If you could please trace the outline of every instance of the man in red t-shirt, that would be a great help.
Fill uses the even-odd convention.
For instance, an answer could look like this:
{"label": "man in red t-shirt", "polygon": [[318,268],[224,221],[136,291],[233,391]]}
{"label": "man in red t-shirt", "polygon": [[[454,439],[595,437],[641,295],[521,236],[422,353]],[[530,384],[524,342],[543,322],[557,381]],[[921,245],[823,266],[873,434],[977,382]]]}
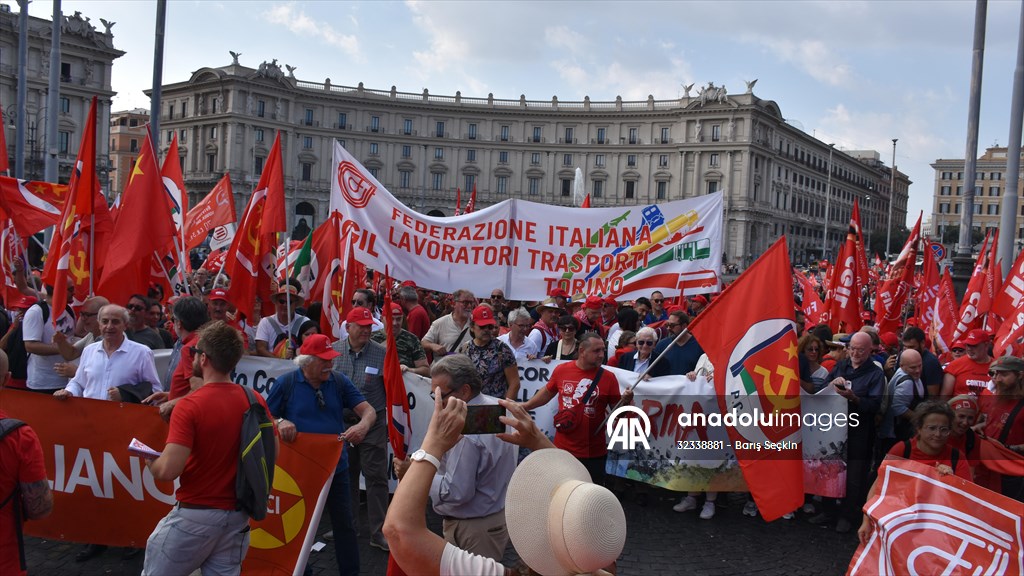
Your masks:
{"label": "man in red t-shirt", "polygon": [[[1024,360],[1010,356],[1003,356],[991,365],[991,376],[996,391],[983,390],[977,401],[984,420],[977,426],[982,426],[985,435],[1000,442],[1010,450],[1024,455]],[[984,473],[979,476],[978,483],[1012,498],[1024,501],[1024,477]]]}
{"label": "man in red t-shirt", "polygon": [[[168,481],[181,478],[176,495],[178,502],[169,514],[158,523],[147,543],[143,575],[188,574],[199,568],[205,573],[223,575],[240,573],[241,563],[249,544],[248,512],[236,509],[235,486],[239,457],[241,422],[250,404],[244,390],[230,381],[230,375],[243,353],[242,340],[235,329],[220,321],[202,328],[194,350],[193,373],[203,378],[202,387],[181,399],[172,413],[166,445],[160,458],[146,461],[154,479]],[[263,397],[255,395],[268,417],[272,419]]]}
{"label": "man in red t-shirt", "polygon": [[418,339],[422,339],[429,330],[431,323],[430,317],[425,309],[419,302],[419,298],[416,289],[415,284],[409,284],[403,283],[398,292],[399,298],[398,302],[405,312],[408,331],[415,335]]}
{"label": "man in red t-shirt", "polygon": [[[0,501],[3,505],[0,509],[0,574],[18,576],[27,575],[24,557],[16,531],[15,509],[19,510],[17,522],[42,518],[48,515],[52,509],[53,499],[46,474],[41,446],[38,437],[30,426],[24,425],[7,433],[0,442]],[[0,349],[0,390],[5,386],[10,377],[8,357]],[[0,424],[0,431],[10,428],[11,422]],[[0,419],[8,417],[0,410]]]}
{"label": "man in red t-shirt", "polygon": [[581,412],[582,418],[573,429],[567,432],[556,431],[554,441],[555,446],[572,454],[587,468],[595,484],[603,484],[607,454],[607,440],[602,432],[601,425],[609,408],[614,406],[621,399],[628,403],[632,403],[633,391],[629,388],[620,394],[619,385],[613,373],[600,368],[605,355],[605,343],[597,334],[590,332],[580,338],[577,360],[558,365],[552,372],[547,384],[522,406],[529,411],[546,404],[557,395],[559,410],[572,408],[581,404],[588,389],[597,377],[600,369],[600,378]]}
{"label": "man in red t-shirt", "polygon": [[987,385],[989,381],[988,372],[992,358],[989,354],[990,336],[984,329],[973,329],[962,340],[967,354],[954,360],[947,365],[940,395],[946,398],[968,393],[978,395]]}
{"label": "man in red t-shirt", "polygon": [[194,387],[201,386],[201,378],[196,377],[193,372],[193,355],[191,350],[196,345],[199,335],[198,330],[210,321],[210,315],[206,304],[198,297],[186,296],[178,299],[173,305],[172,316],[175,331],[178,335],[180,341],[177,347],[177,359],[173,353],[171,360],[172,365],[167,368],[171,371],[166,392],[158,392],[145,399],[144,404],[159,404],[160,415],[169,422],[171,412],[179,400],[190,393]]}

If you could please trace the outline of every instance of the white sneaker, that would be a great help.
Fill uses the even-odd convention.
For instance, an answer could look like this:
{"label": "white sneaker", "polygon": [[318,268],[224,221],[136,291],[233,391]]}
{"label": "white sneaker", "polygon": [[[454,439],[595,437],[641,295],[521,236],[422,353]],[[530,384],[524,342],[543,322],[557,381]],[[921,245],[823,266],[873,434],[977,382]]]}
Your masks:
{"label": "white sneaker", "polygon": [[786,520],[791,520],[794,518],[794,514],[795,513],[791,512],[783,515],[782,518]]}
{"label": "white sneaker", "polygon": [[715,502],[711,501],[706,501],[701,510],[699,517],[704,520],[708,520],[712,519],[715,515],[716,509]]}
{"label": "white sneaker", "polygon": [[673,507],[673,510],[680,513],[696,509],[697,507],[697,502],[694,497],[686,496],[679,503]]}
{"label": "white sneaker", "polygon": [[808,502],[803,505],[802,510],[805,514],[812,514],[815,512],[815,508],[813,504],[814,503]]}
{"label": "white sneaker", "polygon": [[752,501],[747,501],[742,510],[742,514],[747,516],[756,517],[758,514],[758,510],[755,502],[751,500]]}

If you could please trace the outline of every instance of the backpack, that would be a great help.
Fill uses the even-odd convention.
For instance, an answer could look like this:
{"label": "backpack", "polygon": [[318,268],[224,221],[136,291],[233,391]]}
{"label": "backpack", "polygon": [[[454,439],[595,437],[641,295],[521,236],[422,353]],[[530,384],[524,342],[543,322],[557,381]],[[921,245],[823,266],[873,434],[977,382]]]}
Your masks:
{"label": "backpack", "polygon": [[250,388],[241,386],[247,398],[249,405],[242,419],[239,462],[236,477],[236,489],[237,509],[244,510],[255,520],[262,520],[267,516],[268,500],[271,492],[276,458],[276,441],[273,422]]}
{"label": "backpack", "polygon": [[[27,570],[24,548],[24,539],[22,531],[22,522],[23,524],[20,493],[21,495],[20,486],[16,481],[13,491],[0,503],[0,509],[5,508],[10,502],[13,507],[14,515],[15,529],[18,545],[20,566],[21,570]],[[2,418],[0,421],[0,440],[15,430],[25,425],[25,422],[11,418]]]}
{"label": "backpack", "polygon": [[[959,460],[960,454],[958,449],[952,447],[951,452],[951,467],[955,473],[955,471]],[[904,440],[903,443],[904,445],[903,456],[905,459],[909,459],[911,454],[912,448],[910,440]]]}

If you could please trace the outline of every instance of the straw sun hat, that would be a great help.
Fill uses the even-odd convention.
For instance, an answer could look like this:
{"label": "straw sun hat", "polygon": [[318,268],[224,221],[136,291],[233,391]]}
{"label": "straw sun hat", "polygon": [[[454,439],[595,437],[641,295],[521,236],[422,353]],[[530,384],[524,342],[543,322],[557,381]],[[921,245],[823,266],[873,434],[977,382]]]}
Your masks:
{"label": "straw sun hat", "polygon": [[530,568],[544,576],[563,576],[593,572],[614,562],[623,551],[626,535],[626,521],[621,505],[609,489],[593,484],[585,467],[569,453],[558,449],[545,449],[533,452],[520,463],[512,477],[507,491],[505,512],[508,532],[517,553]]}

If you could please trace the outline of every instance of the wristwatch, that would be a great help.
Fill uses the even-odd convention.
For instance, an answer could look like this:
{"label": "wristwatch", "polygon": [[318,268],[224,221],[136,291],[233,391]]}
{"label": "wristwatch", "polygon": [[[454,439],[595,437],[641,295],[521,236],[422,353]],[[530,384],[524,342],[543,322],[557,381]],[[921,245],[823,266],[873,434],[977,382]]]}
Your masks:
{"label": "wristwatch", "polygon": [[423,450],[424,449],[420,449],[411,454],[411,461],[425,461],[431,463],[438,471],[440,467],[440,463],[439,459]]}

